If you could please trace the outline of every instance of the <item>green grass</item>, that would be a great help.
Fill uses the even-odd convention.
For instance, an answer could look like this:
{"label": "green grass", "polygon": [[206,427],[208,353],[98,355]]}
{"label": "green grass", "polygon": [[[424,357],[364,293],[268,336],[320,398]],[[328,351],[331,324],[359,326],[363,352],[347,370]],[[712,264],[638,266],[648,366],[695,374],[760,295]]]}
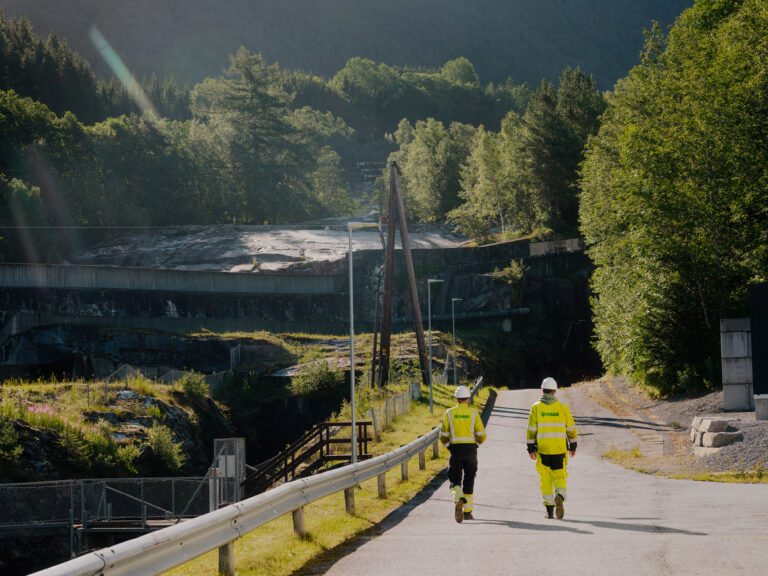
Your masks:
{"label": "green grass", "polygon": [[623,450],[612,447],[609,451],[603,454],[602,457],[622,466],[642,473],[666,477],[672,479],[734,483],[768,483],[768,471],[765,467],[765,462],[760,463],[748,470],[732,470],[721,472],[698,471],[688,466],[677,466],[675,471],[665,470],[659,459],[653,460],[644,456],[638,447],[631,450]]}
{"label": "green grass", "polygon": [[[306,538],[298,538],[293,532],[291,513],[284,515],[254,530],[235,542],[237,574],[252,576],[260,575],[285,576],[305,571],[308,567],[333,560],[341,556],[342,544],[352,539],[372,534],[374,527],[396,508],[409,501],[447,466],[447,452],[442,447],[440,457],[433,460],[431,448],[427,451],[426,470],[418,470],[418,457],[409,462],[409,480],[401,481],[400,466],[387,473],[387,499],[378,498],[376,477],[363,483],[355,490],[356,515],[346,515],[343,492],[336,493],[305,506]],[[430,414],[427,400],[415,401],[410,412],[397,420],[391,430],[384,433],[380,441],[372,445],[372,453],[376,455],[385,453],[415,440],[439,424],[446,408],[453,406],[452,387],[436,384],[433,389],[434,414]],[[211,575],[218,572],[218,555],[215,550],[169,572],[173,576]],[[490,393],[490,389],[484,389],[474,404],[481,410]]]}

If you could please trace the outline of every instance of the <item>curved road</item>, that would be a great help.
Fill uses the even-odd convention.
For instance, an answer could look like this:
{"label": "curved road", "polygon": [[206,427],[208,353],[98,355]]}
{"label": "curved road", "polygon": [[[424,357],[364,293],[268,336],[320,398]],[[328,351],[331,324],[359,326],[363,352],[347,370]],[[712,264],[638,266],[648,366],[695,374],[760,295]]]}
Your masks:
{"label": "curved road", "polygon": [[524,447],[529,406],[539,397],[539,390],[500,391],[488,423],[488,440],[479,450],[480,467],[475,488],[475,520],[455,524],[448,484],[443,475],[413,501],[389,516],[379,535],[357,545],[348,554],[323,570],[331,576],[396,576],[414,573],[420,576],[541,574],[594,575],[760,574],[768,570],[768,486],[671,480],[630,471],[598,458],[613,445],[624,448],[637,445],[637,438],[612,414],[590,399],[584,386],[559,392],[574,413],[580,434],[578,455],[570,461],[565,519],[546,521],[538,487],[538,477]]}

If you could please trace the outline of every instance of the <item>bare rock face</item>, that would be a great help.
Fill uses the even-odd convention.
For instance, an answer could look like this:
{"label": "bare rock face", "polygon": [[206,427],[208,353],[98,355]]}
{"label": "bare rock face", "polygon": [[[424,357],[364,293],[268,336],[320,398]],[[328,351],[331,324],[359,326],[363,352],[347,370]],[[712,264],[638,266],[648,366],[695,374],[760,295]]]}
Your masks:
{"label": "bare rock face", "polygon": [[[285,271],[315,273],[325,272],[347,256],[349,241],[346,219],[330,219],[319,223],[290,226],[255,226],[231,225],[175,227],[131,235],[84,252],[71,260],[73,264],[143,267],[183,270],[204,270],[238,272],[256,272]],[[446,248],[459,246],[465,239],[452,232],[448,227],[435,224],[409,233],[412,248]],[[381,240],[376,227],[356,229],[353,234],[354,250],[381,249]]]}

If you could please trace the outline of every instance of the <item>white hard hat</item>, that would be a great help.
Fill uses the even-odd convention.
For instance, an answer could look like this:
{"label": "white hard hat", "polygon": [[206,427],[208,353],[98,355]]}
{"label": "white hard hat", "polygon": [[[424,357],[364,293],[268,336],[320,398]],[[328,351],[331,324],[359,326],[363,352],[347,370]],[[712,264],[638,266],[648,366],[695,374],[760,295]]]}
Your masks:
{"label": "white hard hat", "polygon": [[461,386],[457,387],[453,396],[457,399],[461,399],[470,398],[470,393],[469,389],[465,386]]}
{"label": "white hard hat", "polygon": [[558,390],[558,385],[554,378],[548,377],[542,381],[541,388],[543,390]]}

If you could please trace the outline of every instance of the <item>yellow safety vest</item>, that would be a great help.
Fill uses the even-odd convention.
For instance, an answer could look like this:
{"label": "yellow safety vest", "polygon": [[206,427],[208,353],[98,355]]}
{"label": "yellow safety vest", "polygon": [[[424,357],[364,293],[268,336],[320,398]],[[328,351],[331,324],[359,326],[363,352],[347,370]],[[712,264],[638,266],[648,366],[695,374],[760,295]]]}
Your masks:
{"label": "yellow safety vest", "polygon": [[573,442],[577,440],[577,430],[572,416],[568,407],[556,400],[553,404],[546,404],[540,401],[533,404],[530,411],[527,432],[527,442],[530,452],[532,447],[541,454],[564,454],[568,448],[567,439]]}
{"label": "yellow safety vest", "polygon": [[440,440],[447,446],[454,444],[480,444],[486,440],[486,433],[481,419],[478,415],[476,409],[470,407],[466,404],[458,404],[458,405],[446,411],[442,424],[440,434]]}

